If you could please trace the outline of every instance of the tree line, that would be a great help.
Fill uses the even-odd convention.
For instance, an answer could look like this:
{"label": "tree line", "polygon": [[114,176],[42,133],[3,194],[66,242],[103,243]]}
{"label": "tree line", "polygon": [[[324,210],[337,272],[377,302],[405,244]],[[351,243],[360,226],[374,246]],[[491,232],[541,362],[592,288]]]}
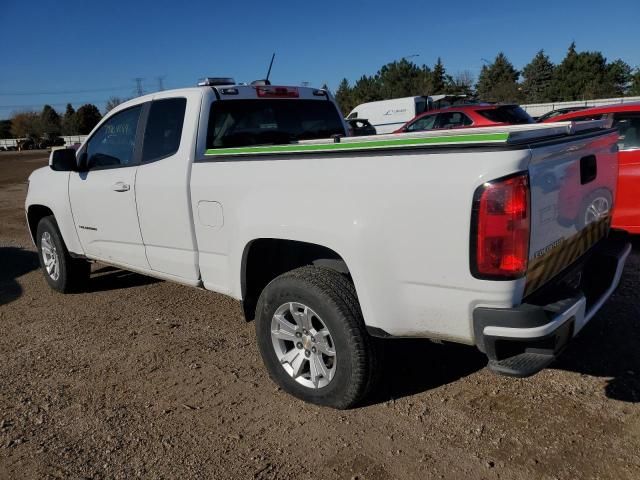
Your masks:
{"label": "tree line", "polygon": [[632,67],[620,59],[609,62],[601,52],[577,51],[575,43],[571,43],[563,60],[558,64],[554,64],[544,50],[540,50],[522,70],[517,70],[504,53],[500,52],[491,63],[484,64],[476,80],[471,71],[463,71],[453,75],[448,74],[440,57],[432,68],[426,65],[419,65],[404,59],[386,64],[372,76],[364,75],[351,86],[346,78],[341,81],[336,92],[336,98],[345,115],[361,103],[386,99],[411,96],[447,94],[464,94],[487,102],[542,103],[640,95],[640,69]]}
{"label": "tree line", "polygon": [[[0,121],[0,138],[54,138],[63,135],[87,135],[103,117],[100,111],[94,104],[84,104],[76,110],[68,102],[64,114],[59,114],[51,105],[44,105],[42,112],[30,111],[15,112],[9,120]],[[106,102],[105,114],[124,100],[113,96]]]}

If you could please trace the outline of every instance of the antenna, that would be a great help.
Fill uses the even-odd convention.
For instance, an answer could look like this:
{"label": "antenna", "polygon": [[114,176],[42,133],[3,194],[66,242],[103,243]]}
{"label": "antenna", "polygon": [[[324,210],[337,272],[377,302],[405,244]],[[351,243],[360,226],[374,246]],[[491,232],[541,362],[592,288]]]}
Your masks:
{"label": "antenna", "polygon": [[269,84],[269,79],[272,67],[275,57],[275,51],[272,55],[272,56],[268,70],[267,75],[265,79],[266,83]]}

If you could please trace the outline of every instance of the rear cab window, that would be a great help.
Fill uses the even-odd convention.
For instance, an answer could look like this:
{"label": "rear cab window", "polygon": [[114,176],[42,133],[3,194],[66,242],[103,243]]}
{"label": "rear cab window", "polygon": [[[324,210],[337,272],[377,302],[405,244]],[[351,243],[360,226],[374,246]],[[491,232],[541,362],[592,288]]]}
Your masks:
{"label": "rear cab window", "polygon": [[338,110],[332,102],[324,100],[296,99],[238,99],[232,100],[215,101],[211,104],[207,134],[206,149],[228,148],[248,146],[286,144],[304,140],[325,139],[337,135],[345,135],[344,125]]}
{"label": "rear cab window", "polygon": [[494,108],[482,110],[477,110],[477,113],[489,120],[496,123],[517,124],[524,124],[535,123],[531,116],[519,106],[513,105],[507,105]]}

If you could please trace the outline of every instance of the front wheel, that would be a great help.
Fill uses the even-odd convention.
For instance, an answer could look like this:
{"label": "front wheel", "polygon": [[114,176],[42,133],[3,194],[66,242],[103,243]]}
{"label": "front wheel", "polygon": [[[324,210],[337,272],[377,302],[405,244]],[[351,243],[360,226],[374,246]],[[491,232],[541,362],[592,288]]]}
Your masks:
{"label": "front wheel", "polygon": [[353,284],[341,273],[325,268],[307,266],[286,273],[273,280],[263,291],[258,302],[256,320],[257,340],[263,360],[272,379],[287,392],[305,401],[340,409],[350,408],[363,399],[373,386],[376,367],[376,355],[373,340],[366,331]]}
{"label": "front wheel", "polygon": [[79,290],[86,283],[90,274],[90,265],[88,261],[71,257],[64,243],[53,215],[43,218],[38,225],[36,236],[37,247],[39,255],[40,264],[47,282],[52,289],[65,293]]}

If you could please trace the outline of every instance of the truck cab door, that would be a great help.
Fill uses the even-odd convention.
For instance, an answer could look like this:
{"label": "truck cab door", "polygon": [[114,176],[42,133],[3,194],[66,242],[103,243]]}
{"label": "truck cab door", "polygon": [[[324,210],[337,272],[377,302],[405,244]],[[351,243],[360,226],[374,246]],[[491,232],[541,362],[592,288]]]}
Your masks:
{"label": "truck cab door", "polygon": [[154,271],[169,275],[175,280],[192,285],[199,285],[198,251],[195,239],[189,182],[194,149],[194,140],[200,108],[201,97],[199,92],[174,97],[169,93],[158,93],[150,105],[142,145],[142,154],[136,177],[136,201],[141,231],[150,268]]}
{"label": "truck cab door", "polygon": [[124,266],[130,266],[142,269],[149,269],[138,221],[135,193],[135,183],[140,153],[140,132],[148,106],[144,104],[135,106],[117,113],[102,124],[91,137],[79,153],[79,158],[86,158],[87,171],[71,173],[69,184],[69,195],[74,220],[80,241],[88,257]]}

